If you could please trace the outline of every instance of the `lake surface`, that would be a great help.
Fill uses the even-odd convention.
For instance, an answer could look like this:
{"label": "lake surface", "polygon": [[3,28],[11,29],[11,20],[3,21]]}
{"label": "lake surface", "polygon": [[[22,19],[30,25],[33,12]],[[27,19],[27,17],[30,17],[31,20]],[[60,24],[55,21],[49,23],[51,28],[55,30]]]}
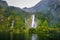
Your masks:
{"label": "lake surface", "polygon": [[6,33],[0,33],[0,40],[37,40],[37,35],[35,34],[18,34]]}
{"label": "lake surface", "polygon": [[[0,40],[60,40],[60,38],[59,38],[60,36],[56,34],[56,35],[53,36],[51,35],[51,37],[48,35],[47,36],[43,36],[45,34],[37,35],[37,34],[13,34],[13,33],[0,33]],[[57,35],[57,36],[56,35]]]}

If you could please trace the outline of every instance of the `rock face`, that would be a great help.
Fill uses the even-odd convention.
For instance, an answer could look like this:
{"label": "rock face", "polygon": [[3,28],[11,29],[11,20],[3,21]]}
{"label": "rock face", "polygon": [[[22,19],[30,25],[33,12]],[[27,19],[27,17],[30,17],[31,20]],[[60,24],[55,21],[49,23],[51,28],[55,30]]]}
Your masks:
{"label": "rock face", "polygon": [[6,1],[0,0],[0,8],[5,7],[9,6],[8,5]]}

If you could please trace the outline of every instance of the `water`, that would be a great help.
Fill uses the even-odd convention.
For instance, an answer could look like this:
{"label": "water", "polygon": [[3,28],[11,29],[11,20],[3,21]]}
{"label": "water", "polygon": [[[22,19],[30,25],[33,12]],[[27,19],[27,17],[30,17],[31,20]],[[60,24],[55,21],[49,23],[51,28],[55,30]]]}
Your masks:
{"label": "water", "polygon": [[[10,34],[10,33],[6,33],[6,32],[0,32],[0,40],[60,40],[60,33],[57,34],[50,34],[50,36],[44,35],[44,34],[15,34],[15,33],[12,34],[12,33]],[[12,37],[11,34],[14,36]],[[11,38],[12,38],[12,39]]]}
{"label": "water", "polygon": [[12,20],[11,27],[12,29],[14,26],[14,20]]}
{"label": "water", "polygon": [[32,14],[31,18],[32,20],[31,27],[36,28],[37,22],[35,20],[35,14]]}
{"label": "water", "polygon": [[31,40],[37,40],[37,34],[32,34],[32,36]]}
{"label": "water", "polygon": [[[12,37],[10,33],[0,33],[0,40],[33,40],[37,40],[37,35],[35,34],[31,34],[30,36],[30,33],[27,37],[26,35],[28,34],[11,34],[14,36]],[[11,38],[12,38],[13,39],[11,39]]]}

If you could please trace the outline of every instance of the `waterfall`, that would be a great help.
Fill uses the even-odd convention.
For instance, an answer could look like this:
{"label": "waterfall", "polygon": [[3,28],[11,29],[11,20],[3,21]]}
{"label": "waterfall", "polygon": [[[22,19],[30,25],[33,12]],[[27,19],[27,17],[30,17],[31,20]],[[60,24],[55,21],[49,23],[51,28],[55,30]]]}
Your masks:
{"label": "waterfall", "polygon": [[[10,35],[10,40],[13,40],[13,32],[11,32]],[[11,30],[14,26],[14,20],[12,20],[11,26]]]}
{"label": "waterfall", "polygon": [[33,13],[31,17],[32,21],[31,27],[36,28],[37,22],[35,20],[35,15]]}
{"label": "waterfall", "polygon": [[14,20],[12,20],[11,27],[12,29],[14,26]]}

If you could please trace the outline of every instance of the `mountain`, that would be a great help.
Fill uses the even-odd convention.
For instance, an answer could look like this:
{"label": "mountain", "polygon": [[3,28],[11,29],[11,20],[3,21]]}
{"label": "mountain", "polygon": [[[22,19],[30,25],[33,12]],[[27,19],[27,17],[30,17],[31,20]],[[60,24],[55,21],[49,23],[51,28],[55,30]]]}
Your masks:
{"label": "mountain", "polygon": [[0,0],[0,13],[5,12],[8,6],[7,2],[2,0]]}
{"label": "mountain", "polygon": [[60,18],[60,0],[42,0],[34,6],[30,8],[25,7],[25,8],[22,9],[27,12],[32,13],[40,12],[46,14],[48,16],[47,14],[50,14],[50,17],[54,19],[50,19],[53,20],[49,22],[54,23],[59,22]]}
{"label": "mountain", "polygon": [[[25,18],[29,19],[29,20],[31,20],[29,19],[31,17],[32,13],[35,14],[37,20],[40,20],[41,19],[41,20],[48,20],[49,21],[49,24],[53,25],[52,24],[55,24],[56,22],[60,22],[60,4],[59,4],[59,1],[56,0],[43,0],[39,2],[38,4],[35,5],[36,5],[30,8],[25,7],[25,8],[21,9],[17,7],[14,7],[14,6],[8,6],[7,2],[5,1],[0,0],[0,23],[2,19],[2,17],[4,21],[4,18],[6,19],[8,19],[10,16],[12,20],[12,18],[14,19],[17,15],[21,20],[24,20],[22,22],[25,22]],[[3,17],[5,17],[3,18]],[[42,13],[42,14],[41,14]],[[14,18],[13,17],[14,17]]]}
{"label": "mountain", "polygon": [[57,5],[60,1],[56,0],[42,0],[34,6],[30,8],[25,8],[27,7],[23,8],[24,11],[29,12],[41,12],[45,11],[45,12],[51,9],[52,8],[56,8]]}
{"label": "mountain", "polygon": [[[2,29],[2,28],[6,28],[8,26],[8,27],[11,27],[11,24],[13,19],[15,21],[14,24],[15,24],[14,27],[21,27],[26,25],[24,25],[24,22],[25,22],[25,18],[28,13],[22,10],[19,8],[18,7],[14,7],[14,6],[8,6],[8,5],[6,1],[0,0],[0,28]],[[1,28],[1,27],[3,27]]]}
{"label": "mountain", "polygon": [[6,1],[0,0],[0,8],[7,7],[8,5]]}

